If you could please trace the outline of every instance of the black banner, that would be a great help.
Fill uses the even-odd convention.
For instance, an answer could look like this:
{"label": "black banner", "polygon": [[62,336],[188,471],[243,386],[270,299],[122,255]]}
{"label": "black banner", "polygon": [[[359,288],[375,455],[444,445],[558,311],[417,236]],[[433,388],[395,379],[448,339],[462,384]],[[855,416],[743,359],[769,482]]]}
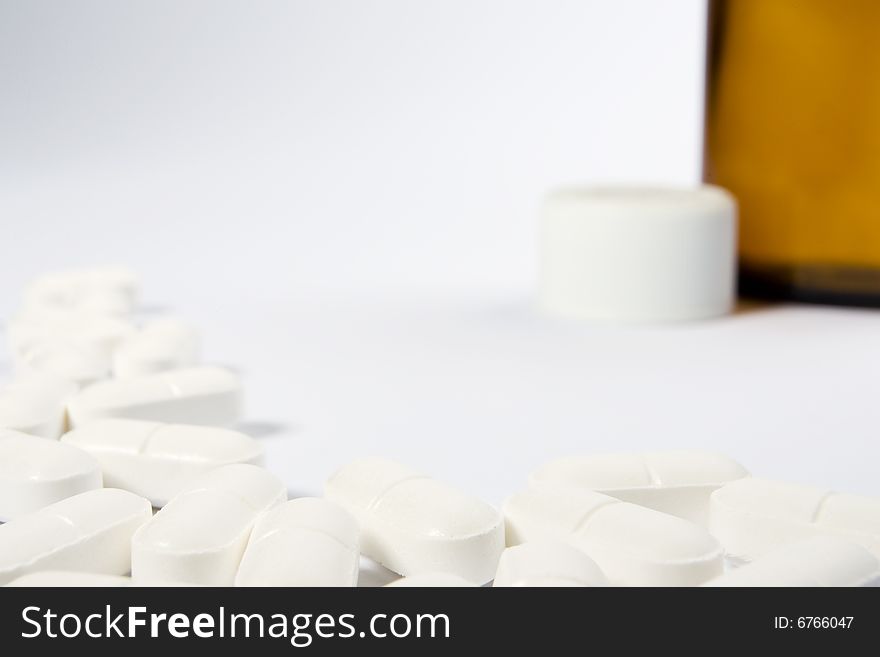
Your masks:
{"label": "black banner", "polygon": [[880,589],[637,589],[633,588],[507,589],[215,589],[204,588],[24,589],[0,588],[0,645],[5,655],[22,655],[29,649],[85,648],[91,655],[116,654],[130,646],[161,648],[164,655],[218,647],[218,643],[243,648],[253,645],[261,654],[333,654],[361,648],[378,649],[390,654],[446,654],[452,649],[490,646],[494,649],[587,652],[597,649],[703,651],[741,647],[748,650],[799,647],[843,649],[875,645],[880,637]]}

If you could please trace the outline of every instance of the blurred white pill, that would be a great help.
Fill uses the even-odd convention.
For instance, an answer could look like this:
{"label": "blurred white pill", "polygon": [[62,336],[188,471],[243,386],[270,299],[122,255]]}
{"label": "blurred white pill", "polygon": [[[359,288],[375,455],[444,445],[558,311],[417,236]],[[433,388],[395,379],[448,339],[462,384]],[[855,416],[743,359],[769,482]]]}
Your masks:
{"label": "blurred white pill", "polygon": [[90,422],[62,436],[61,443],[73,446],[92,455],[100,465],[106,486],[128,490],[149,499],[154,507],[161,507],[199,476],[217,467],[234,463],[248,463],[259,465],[262,461],[264,450],[258,441],[242,433],[222,428],[177,424],[170,424],[128,419],[103,419]]}
{"label": "blurred white pill", "polygon": [[388,587],[425,588],[446,588],[475,587],[478,585],[454,574],[441,572],[426,572],[401,578],[384,585]]}
{"label": "blurred white pill", "polygon": [[73,269],[46,273],[30,282],[25,288],[23,301],[26,307],[47,308],[65,310],[88,310],[111,314],[130,313],[136,305],[139,289],[138,275],[126,268],[117,266],[104,266]]}
{"label": "blurred white pill", "polygon": [[595,561],[612,585],[649,586],[693,586],[719,575],[722,569],[722,549],[716,540],[702,527],[679,518],[591,491],[560,487],[525,490],[511,497],[504,506],[508,545],[543,540],[564,540],[582,550]]}
{"label": "blurred white pill", "polygon": [[818,536],[812,538],[794,542],[771,551],[751,563],[732,570],[706,583],[705,586],[730,587],[880,587],[880,563],[874,555],[861,545],[831,536]]}
{"label": "blurred white pill", "polygon": [[102,381],[86,388],[68,400],[68,414],[72,426],[77,427],[96,419],[116,417],[174,423],[225,426],[232,425],[240,419],[242,411],[243,393],[241,381],[237,375],[225,368],[204,366],[162,372],[132,379]]}
{"label": "blurred white pill", "polygon": [[107,378],[110,372],[110,360],[105,354],[87,345],[61,340],[53,340],[35,344],[24,350],[15,357],[16,369],[19,376],[26,376],[30,374],[47,374],[71,381],[79,387],[85,386]]}
{"label": "blurred white pill", "polygon": [[102,478],[99,464],[91,455],[79,449],[56,441],[0,428],[0,522],[7,522],[16,517],[33,512],[60,500],[102,486]]}
{"label": "blurred white pill", "polygon": [[384,459],[366,459],[346,465],[330,478],[325,487],[326,497],[351,512],[359,521],[361,528],[361,549],[364,554],[399,574],[408,576],[426,572],[448,572],[478,584],[492,580],[504,542],[503,519],[498,511],[486,503],[447,484],[436,481],[406,466]]}
{"label": "blurred white pill", "polygon": [[359,531],[356,520],[338,505],[320,498],[299,498],[274,507],[261,516],[254,527],[235,579],[236,586],[352,587],[357,585],[359,566]]}
{"label": "blurred white pill", "polygon": [[131,493],[116,489],[104,488],[88,491],[62,500],[33,513],[18,517],[0,527],[0,584],[4,584],[24,574],[45,570],[65,570],[89,572],[112,575],[126,575],[131,568],[131,540],[135,530],[151,518],[152,510],[147,500]]}
{"label": "blurred white pill", "polygon": [[66,343],[96,352],[109,360],[117,347],[135,331],[131,323],[123,319],[98,315],[91,313],[59,311],[45,311],[20,313],[11,319],[7,326],[7,340],[10,351],[15,358],[21,358],[31,349],[47,343]]}
{"label": "blurred white pill", "polygon": [[167,504],[135,534],[132,543],[132,576],[135,581],[176,581],[213,586],[228,586],[232,585],[254,524],[261,513],[286,500],[286,490],[283,484],[266,470],[253,465],[237,464],[216,468],[194,481]]}
{"label": "blurred white pill", "polygon": [[581,550],[563,541],[535,541],[509,547],[502,553],[493,584],[494,587],[601,587],[609,585],[607,579],[597,564]]}
{"label": "blurred white pill", "polygon": [[794,541],[820,535],[839,537],[861,544],[880,557],[880,499],[839,493],[806,486],[754,478],[748,478],[728,484],[713,493],[710,502],[710,530],[719,540],[728,554],[736,561],[750,561],[773,549]]}
{"label": "blurred white pill", "polygon": [[709,496],[713,491],[728,482],[748,476],[748,471],[727,456],[689,449],[636,454],[603,454],[562,458],[548,463],[533,472],[528,483],[535,488],[547,485],[564,485],[598,492],[628,502],[644,506],[708,526]]}
{"label": "blurred white pill", "polygon": [[45,438],[56,439],[65,431],[67,422],[66,405],[68,400],[77,390],[76,384],[50,375],[34,375],[21,378],[0,388],[0,428],[10,429]]}
{"label": "blurred white pill", "polygon": [[124,340],[113,355],[113,374],[116,378],[123,379],[133,378],[153,373],[193,366],[199,362],[200,354],[200,337],[198,332],[193,326],[172,317],[151,321],[139,331]]}

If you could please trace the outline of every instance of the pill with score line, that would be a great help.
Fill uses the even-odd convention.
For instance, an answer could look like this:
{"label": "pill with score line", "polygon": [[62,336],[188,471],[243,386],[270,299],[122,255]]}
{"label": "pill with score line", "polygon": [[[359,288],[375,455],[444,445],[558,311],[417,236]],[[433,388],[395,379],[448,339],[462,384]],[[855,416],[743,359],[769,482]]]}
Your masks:
{"label": "pill with score line", "polygon": [[199,476],[214,468],[234,463],[247,463],[259,465],[263,462],[264,449],[258,441],[242,433],[223,428],[178,424],[169,424],[139,420],[109,418],[90,422],[63,435],[60,442],[75,447],[93,456],[101,466],[106,486],[125,489],[147,498],[157,508],[164,506],[169,500]]}
{"label": "pill with score line", "polygon": [[529,478],[529,485],[535,488],[548,485],[562,485],[591,490],[628,502],[644,506],[707,526],[710,494],[726,483],[748,476],[748,472],[738,463],[723,455],[695,450],[671,450],[656,452],[588,455],[567,457],[552,461],[535,470]]}
{"label": "pill with score line", "polygon": [[597,563],[612,585],[647,586],[693,586],[719,575],[723,565],[721,546],[705,529],[686,520],[591,491],[566,488],[526,489],[512,496],[504,506],[508,546],[538,540],[564,540],[582,550]]}
{"label": "pill with score line", "polygon": [[829,536],[817,536],[812,538],[791,543],[771,551],[750,563],[734,569],[704,584],[704,586],[729,587],[880,587],[880,562],[872,553],[859,544]]}
{"label": "pill with score line", "polygon": [[733,561],[748,562],[775,548],[797,540],[821,535],[836,536],[861,544],[880,557],[880,498],[838,493],[824,489],[757,478],[748,478],[728,484],[714,492],[710,499],[710,531],[717,537]]}
{"label": "pill with score line", "polygon": [[15,518],[38,510],[53,503],[77,494],[102,487],[102,474],[98,461],[85,451],[56,441],[9,430],[0,429],[0,522],[7,522]]}
{"label": "pill with score line", "polygon": [[298,498],[272,508],[258,519],[253,529],[235,579],[236,586],[291,586],[352,587],[357,585],[359,569],[359,529],[356,521],[350,514],[334,503],[320,498]]}
{"label": "pill with score line", "polygon": [[148,420],[161,422],[217,426],[231,426],[241,418],[243,394],[240,378],[231,371],[220,367],[204,366],[172,370],[131,379],[102,381],[86,388],[70,398],[67,405],[70,422],[74,428],[96,419],[112,417]]}
{"label": "pill with score line", "polygon": [[212,586],[232,586],[254,524],[262,513],[287,500],[286,488],[276,477],[260,467],[247,464],[234,464],[219,467],[198,478],[177,495],[134,535],[131,546],[132,576],[135,581],[175,581]]}
{"label": "pill with score line", "polygon": [[325,496],[353,514],[361,524],[361,552],[393,571],[406,576],[427,572],[449,572],[481,585],[492,579],[504,544],[504,530],[502,515],[489,504],[450,485],[440,482],[406,466],[384,459],[364,459],[344,466],[329,479],[325,487]]}
{"label": "pill with score line", "polygon": [[18,517],[0,527],[0,584],[4,584],[24,574],[44,570],[70,570],[112,575],[126,575],[131,569],[131,539],[136,530],[151,518],[152,510],[148,500],[120,489],[103,488],[85,492],[62,500],[33,513]]}

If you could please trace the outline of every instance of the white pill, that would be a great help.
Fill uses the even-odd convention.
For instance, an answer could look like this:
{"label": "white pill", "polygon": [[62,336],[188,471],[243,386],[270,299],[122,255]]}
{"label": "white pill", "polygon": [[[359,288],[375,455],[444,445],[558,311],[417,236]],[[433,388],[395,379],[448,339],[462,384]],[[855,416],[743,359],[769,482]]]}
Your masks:
{"label": "white pill", "polygon": [[113,358],[113,373],[116,378],[127,379],[163,371],[193,366],[199,361],[200,345],[200,337],[195,328],[179,320],[167,318],[150,322],[141,330],[124,341],[115,352]]}
{"label": "white pill", "polygon": [[506,548],[502,554],[495,577],[493,587],[600,587],[609,585],[607,579],[597,564],[581,550],[565,542],[559,541],[534,541]]}
{"label": "white pill", "polygon": [[477,585],[455,574],[439,572],[427,572],[401,578],[384,585],[387,587],[440,588],[477,587]]}
{"label": "white pill", "polygon": [[235,586],[352,587],[357,585],[359,566],[359,532],[356,520],[338,505],[320,498],[299,498],[275,507],[266,512],[255,524],[235,580]]}
{"label": "white pill", "polygon": [[259,442],[244,434],[221,428],[170,424],[128,419],[103,419],[88,423],[62,436],[61,442],[84,450],[97,459],[104,476],[105,485],[130,491],[149,499],[154,507],[161,507],[199,476],[219,466],[235,463],[261,464],[264,450]]}
{"label": "white pill", "polygon": [[644,506],[707,526],[708,522],[709,498],[712,492],[724,484],[749,475],[743,467],[729,458],[715,453],[687,450],[633,454],[607,454],[565,458],[553,461],[536,470],[530,477],[530,485],[537,488],[546,485],[563,485],[592,490],[628,502]]}
{"label": "white pill", "polygon": [[492,579],[504,542],[503,518],[497,510],[479,499],[397,463],[381,459],[367,459],[344,466],[326,483],[326,497],[351,512],[361,524],[361,552],[393,571],[408,576],[426,572],[446,572],[458,575],[469,581],[481,584]]}
{"label": "white pill", "polygon": [[72,382],[80,387],[91,384],[108,377],[110,372],[110,362],[106,354],[90,346],[62,340],[54,340],[35,344],[15,356],[16,371],[19,375],[40,374],[52,375]]}
{"label": "white pill", "polygon": [[232,425],[240,419],[243,395],[241,381],[237,375],[226,369],[208,366],[167,371],[133,379],[102,381],[84,389],[68,401],[68,413],[72,426],[77,427],[87,422],[102,418],[114,417],[157,421],[162,422],[219,426]]}
{"label": "white pill", "polygon": [[722,569],[722,551],[719,543],[700,526],[679,518],[591,491],[560,488],[527,489],[511,497],[504,506],[508,545],[541,540],[565,540],[583,551],[596,562],[613,585],[655,586],[693,586],[719,575]]}
{"label": "white pill", "polygon": [[872,553],[862,546],[839,538],[827,536],[818,536],[785,545],[769,552],[751,563],[732,570],[706,583],[705,586],[719,587],[880,587],[880,563]]}
{"label": "white pill", "polygon": [[137,581],[176,581],[215,586],[232,585],[253,526],[260,514],[286,500],[286,490],[279,480],[264,469],[249,464],[233,464],[214,469],[193,482],[175,497],[135,534],[132,544],[132,576]]}
{"label": "white pill", "polygon": [[137,275],[123,267],[108,266],[76,269],[47,273],[35,279],[25,287],[24,302],[26,306],[54,308],[68,310],[90,309],[108,313],[127,313],[132,311],[137,301],[139,284]]}
{"label": "white pill", "polygon": [[56,439],[65,431],[67,422],[66,405],[67,401],[76,391],[76,384],[55,377],[44,375],[36,375],[26,377],[0,388],[0,428],[10,429],[45,438]]}
{"label": "white pill", "polygon": [[99,463],[91,456],[82,450],[50,440],[14,431],[0,429],[0,522],[7,522],[16,517],[33,512],[58,501],[102,486],[102,478]]}
{"label": "white pill", "polygon": [[123,575],[129,572],[131,564],[131,539],[135,531],[151,517],[152,510],[147,500],[126,491],[108,488],[88,491],[62,500],[31,514],[21,516],[0,527],[0,584],[4,584],[24,574],[44,570],[71,570],[113,575]]}
{"label": "white pill", "polygon": [[797,540],[819,535],[837,536],[863,545],[880,557],[880,499],[839,493],[817,488],[760,479],[748,478],[728,484],[712,494],[710,504],[710,530],[718,539],[732,558],[738,561],[750,561],[777,547]]}
{"label": "white pill", "polygon": [[28,311],[15,317],[8,324],[7,339],[11,353],[20,358],[30,349],[46,343],[61,342],[73,344],[99,353],[108,360],[123,340],[134,332],[134,328],[129,322],[119,318],[102,316],[92,313],[57,311]]}
{"label": "white pill", "polygon": [[10,582],[5,586],[14,587],[72,587],[76,588],[91,587],[127,587],[131,585],[130,577],[70,571],[40,571],[23,575]]}

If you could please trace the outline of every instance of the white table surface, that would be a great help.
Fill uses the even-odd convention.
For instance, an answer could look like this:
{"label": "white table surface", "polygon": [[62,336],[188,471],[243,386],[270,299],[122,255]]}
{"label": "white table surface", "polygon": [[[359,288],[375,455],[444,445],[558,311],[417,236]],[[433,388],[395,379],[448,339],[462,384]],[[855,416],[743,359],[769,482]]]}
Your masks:
{"label": "white table surface", "polygon": [[209,329],[206,358],[238,367],[246,379],[248,402],[244,429],[265,440],[268,467],[287,481],[292,493],[317,494],[329,473],[348,460],[367,455],[383,455],[412,464],[498,503],[523,484],[528,472],[544,460],[567,454],[629,450],[697,447],[725,452],[757,474],[865,494],[880,494],[880,312],[800,306],[750,307],[724,319],[696,324],[629,327],[562,322],[535,315],[526,297],[471,292],[312,302],[303,299],[269,308],[218,307],[213,315],[201,318]]}
{"label": "white table surface", "polygon": [[[206,359],[239,368],[246,380],[247,416],[241,428],[265,441],[268,468],[285,479],[294,494],[319,494],[326,477],[347,460],[377,454],[403,461],[464,487],[496,504],[523,485],[529,471],[545,460],[567,454],[647,449],[694,448],[721,450],[740,461],[755,474],[865,494],[880,494],[880,339],[880,312],[800,306],[747,307],[727,318],[695,324],[626,327],[553,320],[534,314],[527,297],[473,292],[421,293],[372,300],[364,297],[317,301],[301,298],[276,305],[208,304],[197,314],[206,331]],[[10,377],[8,361],[0,361],[0,376]]]}

